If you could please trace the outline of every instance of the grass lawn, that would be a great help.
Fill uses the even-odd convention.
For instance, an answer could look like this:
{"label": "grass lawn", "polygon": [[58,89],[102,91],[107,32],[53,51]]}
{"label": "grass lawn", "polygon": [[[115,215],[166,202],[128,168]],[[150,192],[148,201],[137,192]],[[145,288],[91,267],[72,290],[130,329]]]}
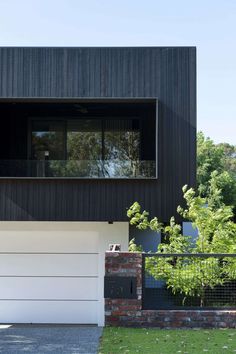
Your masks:
{"label": "grass lawn", "polygon": [[164,354],[168,353],[173,354],[180,353],[191,354],[208,353],[213,354],[236,353],[236,330],[232,329],[194,330],[170,330],[148,329],[144,329],[114,328],[108,327],[104,329],[100,347],[99,354],[127,353],[158,354]]}

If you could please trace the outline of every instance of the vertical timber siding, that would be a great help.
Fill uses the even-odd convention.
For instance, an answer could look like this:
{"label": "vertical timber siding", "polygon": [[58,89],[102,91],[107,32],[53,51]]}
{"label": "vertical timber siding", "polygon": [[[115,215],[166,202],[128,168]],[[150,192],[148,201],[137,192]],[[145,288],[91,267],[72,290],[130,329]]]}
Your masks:
{"label": "vertical timber siding", "polygon": [[182,193],[181,189],[184,184],[195,186],[195,167],[196,149],[195,145],[196,125],[196,49],[191,47],[99,48],[0,48],[0,100],[29,99],[64,99],[121,98],[158,98],[158,180],[152,180],[14,180],[0,179],[0,220],[114,220],[126,220],[126,208],[137,199],[145,209],[158,216],[165,222],[175,213],[177,205],[181,202]]}

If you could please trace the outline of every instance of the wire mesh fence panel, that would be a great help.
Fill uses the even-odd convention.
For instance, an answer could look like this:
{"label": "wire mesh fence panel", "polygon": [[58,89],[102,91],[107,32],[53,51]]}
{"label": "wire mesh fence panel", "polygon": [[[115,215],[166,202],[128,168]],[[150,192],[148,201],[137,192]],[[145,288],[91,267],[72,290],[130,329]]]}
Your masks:
{"label": "wire mesh fence panel", "polygon": [[217,309],[229,309],[236,308],[236,254],[143,254],[143,309]]}

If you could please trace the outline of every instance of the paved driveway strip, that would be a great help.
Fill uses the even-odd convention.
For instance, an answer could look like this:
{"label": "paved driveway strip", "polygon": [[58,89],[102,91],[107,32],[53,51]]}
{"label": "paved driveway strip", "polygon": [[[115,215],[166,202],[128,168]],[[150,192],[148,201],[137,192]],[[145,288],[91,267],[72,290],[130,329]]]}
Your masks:
{"label": "paved driveway strip", "polygon": [[0,326],[0,353],[9,354],[18,354],[22,353],[33,354],[48,354],[46,353],[55,354],[75,354],[79,353],[88,354],[96,354],[98,350],[99,340],[102,333],[102,328],[93,326],[62,325],[13,325],[8,328],[3,328],[6,326]]}

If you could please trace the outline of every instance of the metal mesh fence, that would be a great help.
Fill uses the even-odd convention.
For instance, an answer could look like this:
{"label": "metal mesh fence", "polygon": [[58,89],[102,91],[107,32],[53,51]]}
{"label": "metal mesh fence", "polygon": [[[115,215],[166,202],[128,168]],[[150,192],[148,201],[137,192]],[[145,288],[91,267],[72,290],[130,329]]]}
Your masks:
{"label": "metal mesh fence", "polygon": [[143,309],[217,309],[229,309],[236,308],[236,254],[143,254]]}

